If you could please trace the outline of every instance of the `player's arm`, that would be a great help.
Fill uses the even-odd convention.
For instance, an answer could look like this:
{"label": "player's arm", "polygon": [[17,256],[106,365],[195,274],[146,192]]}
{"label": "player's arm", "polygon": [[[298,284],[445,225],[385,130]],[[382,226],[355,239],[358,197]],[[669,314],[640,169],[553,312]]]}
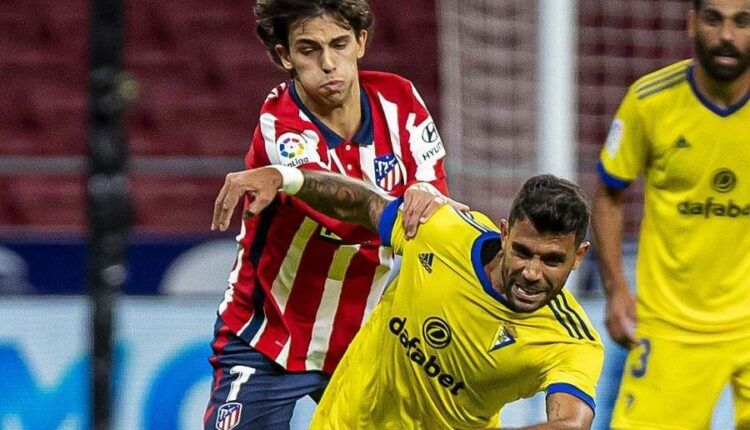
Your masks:
{"label": "player's arm", "polygon": [[228,174],[224,184],[215,202],[212,224],[212,230],[217,228],[223,231],[228,227],[231,216],[240,198],[247,193],[254,199],[246,209],[246,216],[256,215],[272,202],[279,191],[294,195],[321,213],[339,220],[363,226],[374,232],[378,232],[378,222],[383,211],[392,198],[380,194],[361,181],[326,172],[271,166]]}
{"label": "player's arm", "polygon": [[606,321],[607,330],[615,341],[629,349],[637,345],[633,330],[635,322],[635,299],[626,280],[622,263],[622,239],[624,226],[623,203],[625,191],[607,186],[601,179],[596,185],[592,207],[592,225],[597,244],[600,271],[603,285],[607,298]]}
{"label": "player's arm", "polygon": [[607,299],[606,316],[606,327],[613,340],[628,348],[633,348],[636,344],[634,333],[635,319],[635,298],[626,281],[622,263],[622,240],[624,224],[623,207],[623,191],[640,175],[646,164],[650,147],[643,114],[639,105],[636,91],[631,87],[622,102],[614,119],[605,144],[600,155],[600,161],[597,167],[599,179],[594,197],[592,215],[592,226],[597,242],[596,248],[599,256],[600,270]]}
{"label": "player's arm", "polygon": [[589,430],[593,421],[594,415],[593,411],[589,405],[577,397],[566,393],[559,392],[547,395],[546,404],[547,422],[539,424],[515,429],[516,430]]}

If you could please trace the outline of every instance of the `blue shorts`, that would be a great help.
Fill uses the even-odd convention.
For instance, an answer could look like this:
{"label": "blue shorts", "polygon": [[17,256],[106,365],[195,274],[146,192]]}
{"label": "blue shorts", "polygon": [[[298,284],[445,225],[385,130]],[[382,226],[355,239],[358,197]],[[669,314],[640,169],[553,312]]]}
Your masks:
{"label": "blue shorts", "polygon": [[209,403],[204,418],[204,430],[286,430],[290,428],[290,423],[296,402],[307,395],[317,402],[320,398],[330,378],[326,373],[314,371],[304,372],[289,372],[235,335],[217,318],[212,345],[214,355],[209,360],[214,370]]}

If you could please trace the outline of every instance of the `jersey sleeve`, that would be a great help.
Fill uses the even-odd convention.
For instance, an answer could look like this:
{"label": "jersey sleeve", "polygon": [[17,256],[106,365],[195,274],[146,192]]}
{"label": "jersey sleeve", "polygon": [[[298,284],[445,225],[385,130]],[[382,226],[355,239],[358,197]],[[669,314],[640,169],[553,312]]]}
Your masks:
{"label": "jersey sleeve", "polygon": [[403,217],[401,209],[403,202],[403,196],[389,203],[381,215],[378,226],[381,241],[384,245],[392,247],[395,253],[401,255],[411,246],[421,249],[427,248],[444,256],[451,258],[457,262],[462,259],[473,259],[473,246],[478,238],[486,234],[499,235],[497,227],[491,227],[492,223],[485,215],[476,212],[466,213],[458,211],[448,205],[441,206],[425,223],[420,224],[415,237],[407,242],[403,225]]}
{"label": "jersey sleeve", "polygon": [[404,148],[405,158],[405,163],[407,170],[407,186],[417,182],[429,182],[444,194],[448,195],[445,171],[443,165],[446,154],[445,148],[436,126],[422,98],[414,86],[409,82],[412,99],[411,108],[406,120],[406,141],[409,148]]}
{"label": "jersey sleeve", "polygon": [[605,143],[600,154],[600,160],[597,167],[600,178],[608,187],[615,189],[624,189],[639,176],[644,169],[648,157],[649,143],[643,116],[639,108],[638,99],[635,90],[631,87],[622,102],[613,120]]}
{"label": "jersey sleeve", "polygon": [[251,169],[267,165],[282,165],[304,169],[323,170],[328,170],[327,165],[321,158],[319,150],[320,137],[314,130],[301,128],[287,123],[271,114],[266,112],[260,116],[259,124],[254,133],[250,149],[246,158],[246,166]]}
{"label": "jersey sleeve", "polygon": [[566,393],[574,396],[585,402],[591,409],[595,411],[595,393],[596,385],[600,375],[603,361],[603,349],[599,343],[570,343],[560,345],[548,367],[548,371],[543,375],[542,388],[548,395],[560,392]]}

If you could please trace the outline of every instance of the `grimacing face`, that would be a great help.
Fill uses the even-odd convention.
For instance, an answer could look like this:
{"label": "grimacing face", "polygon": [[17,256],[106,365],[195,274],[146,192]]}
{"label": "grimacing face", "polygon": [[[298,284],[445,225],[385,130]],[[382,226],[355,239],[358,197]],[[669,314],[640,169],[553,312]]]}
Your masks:
{"label": "grimacing face", "polygon": [[519,219],[511,227],[504,219],[500,225],[503,238],[503,254],[501,264],[501,281],[500,292],[505,298],[510,309],[517,312],[532,312],[546,305],[563,287],[571,271],[579,266],[589,247],[588,241],[576,246],[575,232],[565,234],[539,233],[529,219]]}
{"label": "grimacing face", "polygon": [[355,93],[358,68],[357,61],[364,56],[367,37],[367,31],[362,31],[357,36],[352,29],[346,29],[332,17],[324,14],[320,16],[306,19],[292,25],[289,34],[289,51],[279,44],[275,47],[285,69],[293,71],[307,98],[324,108],[331,109],[342,106],[349,97],[360,97]]}
{"label": "grimacing face", "polygon": [[726,82],[735,80],[745,73],[750,67],[750,0],[705,0],[700,10],[690,12],[688,19],[690,35],[694,42],[697,59],[710,77],[718,81]]}

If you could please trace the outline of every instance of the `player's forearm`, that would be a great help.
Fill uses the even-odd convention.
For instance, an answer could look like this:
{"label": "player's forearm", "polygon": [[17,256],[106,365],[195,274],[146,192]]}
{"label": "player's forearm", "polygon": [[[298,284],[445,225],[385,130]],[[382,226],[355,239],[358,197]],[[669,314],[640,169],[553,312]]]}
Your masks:
{"label": "player's forearm", "polygon": [[622,264],[622,240],[624,223],[623,210],[623,192],[609,189],[599,181],[596,187],[592,208],[592,224],[594,235],[596,239],[596,246],[604,289],[608,297],[612,296],[618,289],[627,288],[627,284]]}
{"label": "player's forearm", "polygon": [[378,222],[383,210],[391,199],[376,192],[361,181],[334,174],[307,170],[303,170],[304,182],[296,196],[316,210],[330,217],[346,222],[361,225],[374,232],[378,232]]}

